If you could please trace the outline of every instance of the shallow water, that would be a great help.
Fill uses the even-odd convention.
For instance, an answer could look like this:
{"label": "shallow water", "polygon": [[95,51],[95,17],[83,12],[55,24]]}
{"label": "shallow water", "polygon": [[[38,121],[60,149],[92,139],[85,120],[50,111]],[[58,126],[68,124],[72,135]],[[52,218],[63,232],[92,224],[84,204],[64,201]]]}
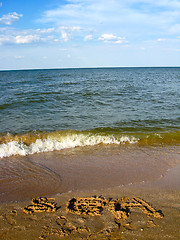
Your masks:
{"label": "shallow water", "polygon": [[96,146],[82,147],[77,148],[38,154],[30,155],[24,157],[20,156],[15,156],[7,158],[1,159],[0,164],[0,196],[1,202],[12,201],[20,201],[32,198],[38,196],[49,196],[70,191],[93,190],[102,189],[116,186],[120,186],[143,182],[150,182],[161,178],[170,169],[178,163],[180,163],[179,152],[179,147],[169,146],[161,148],[162,147],[138,147],[131,145],[127,146],[107,145],[109,146],[100,145]]}

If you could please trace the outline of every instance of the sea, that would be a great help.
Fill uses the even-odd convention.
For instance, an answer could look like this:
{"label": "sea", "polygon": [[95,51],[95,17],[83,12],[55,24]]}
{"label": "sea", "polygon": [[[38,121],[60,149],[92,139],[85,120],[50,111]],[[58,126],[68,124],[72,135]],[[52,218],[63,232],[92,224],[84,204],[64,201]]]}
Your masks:
{"label": "sea", "polygon": [[[8,180],[16,179],[17,175],[21,174],[21,182],[25,181],[26,175],[23,175],[29,161],[21,160],[25,157],[32,156],[31,160],[43,153],[43,159],[50,163],[49,158],[54,159],[50,153],[60,153],[66,150],[80,149],[82,150],[91,147],[91,154],[99,146],[106,146],[110,156],[115,146],[119,149],[124,146],[180,146],[180,67],[140,67],[132,68],[128,67],[126,68],[91,68],[22,70],[0,71],[0,161],[3,173],[3,183]],[[46,164],[46,171],[52,170],[51,166]],[[20,159],[23,166],[18,166]],[[44,176],[49,173],[45,172]],[[71,161],[67,159],[63,161]],[[3,190],[5,195],[6,190]]]}
{"label": "sea", "polygon": [[149,144],[180,144],[180,68],[174,68],[107,68],[85,69],[63,69],[41,70],[1,71],[0,74],[0,158],[17,154],[24,155],[42,152],[58,150],[80,146],[103,144],[136,144],[140,143]]}

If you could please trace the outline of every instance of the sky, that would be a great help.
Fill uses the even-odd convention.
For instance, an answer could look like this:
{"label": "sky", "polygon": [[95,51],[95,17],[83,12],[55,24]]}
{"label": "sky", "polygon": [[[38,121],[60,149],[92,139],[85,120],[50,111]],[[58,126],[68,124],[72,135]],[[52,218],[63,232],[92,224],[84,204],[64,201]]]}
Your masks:
{"label": "sky", "polygon": [[97,67],[131,67],[170,66],[180,66],[180,0],[33,0],[29,1],[15,0],[0,0],[0,70],[25,69],[33,69]]}

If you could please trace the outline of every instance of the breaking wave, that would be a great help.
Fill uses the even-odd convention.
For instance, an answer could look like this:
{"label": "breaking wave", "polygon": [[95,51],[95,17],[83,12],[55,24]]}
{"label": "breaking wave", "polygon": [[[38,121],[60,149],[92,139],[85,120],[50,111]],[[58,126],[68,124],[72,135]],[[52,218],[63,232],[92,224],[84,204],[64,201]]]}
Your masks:
{"label": "breaking wave", "polygon": [[43,134],[39,134],[34,136],[32,134],[20,136],[11,136],[7,135],[5,139],[7,140],[4,143],[0,144],[0,158],[7,157],[14,155],[20,155],[24,156],[30,154],[53,151],[56,150],[60,150],[68,148],[82,147],[87,146],[91,146],[101,144],[116,144],[135,143],[139,140],[134,137],[124,136],[119,137],[98,135],[100,134],[72,133],[60,134],[56,132],[56,133]]}
{"label": "breaking wave", "polygon": [[45,152],[48,152],[56,150],[60,150],[70,148],[90,146],[101,144],[119,144],[117,145],[126,144],[153,145],[180,145],[180,131],[160,132],[123,132],[118,129],[104,128],[99,128],[91,130],[83,131],[69,130],[49,132],[30,132],[26,134],[18,134],[14,135],[10,134],[2,135],[0,137],[0,158],[7,157],[14,155],[20,155],[24,156],[30,154]]}

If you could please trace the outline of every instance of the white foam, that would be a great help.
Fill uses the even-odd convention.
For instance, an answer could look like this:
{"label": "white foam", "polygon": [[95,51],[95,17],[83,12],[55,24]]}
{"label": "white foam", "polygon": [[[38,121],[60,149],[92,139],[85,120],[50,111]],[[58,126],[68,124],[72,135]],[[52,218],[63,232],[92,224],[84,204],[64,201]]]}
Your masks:
{"label": "white foam", "polygon": [[0,147],[0,155],[1,159],[3,157],[8,157],[14,155],[24,155],[28,154],[28,150],[26,146],[23,144],[19,144],[18,142],[14,141],[10,142],[9,142],[5,144],[1,144]]}
{"label": "white foam", "polygon": [[7,157],[14,155],[20,155],[24,156],[30,154],[38,153],[43,152],[47,152],[56,150],[60,150],[68,148],[72,148],[82,146],[91,146],[96,145],[101,143],[106,144],[120,144],[131,143],[135,143],[139,140],[137,138],[124,136],[117,138],[111,136],[94,135],[86,134],[88,135],[82,134],[72,134],[63,137],[59,139],[47,138],[49,139],[37,139],[36,142],[28,146],[22,143],[19,143],[16,141],[9,142],[5,144],[5,143],[0,145],[0,158]]}

